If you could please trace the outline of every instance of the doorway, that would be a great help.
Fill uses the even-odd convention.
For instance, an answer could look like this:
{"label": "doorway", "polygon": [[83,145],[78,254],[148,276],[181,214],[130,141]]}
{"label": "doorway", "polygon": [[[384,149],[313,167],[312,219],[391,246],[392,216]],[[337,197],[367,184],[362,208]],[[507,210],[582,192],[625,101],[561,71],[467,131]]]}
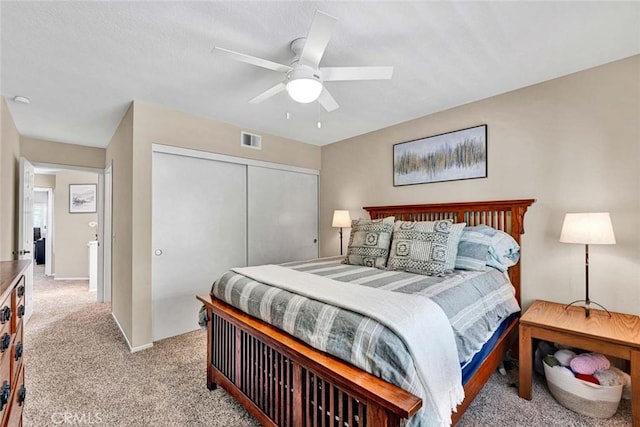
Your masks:
{"label": "doorway", "polygon": [[33,209],[34,251],[34,264],[39,265],[44,264],[44,274],[47,276],[52,276],[52,244],[53,238],[52,234],[53,214],[53,192],[52,188],[34,187]]}
{"label": "doorway", "polygon": [[96,300],[103,301],[103,289],[98,287],[103,271],[99,271],[103,261],[97,249],[102,238],[102,229],[99,225],[105,215],[99,215],[103,209],[103,178],[104,170],[56,165],[34,164],[35,180],[33,217],[34,227],[34,267],[44,264],[44,274],[56,280],[77,281],[88,281],[87,291],[95,294]]}

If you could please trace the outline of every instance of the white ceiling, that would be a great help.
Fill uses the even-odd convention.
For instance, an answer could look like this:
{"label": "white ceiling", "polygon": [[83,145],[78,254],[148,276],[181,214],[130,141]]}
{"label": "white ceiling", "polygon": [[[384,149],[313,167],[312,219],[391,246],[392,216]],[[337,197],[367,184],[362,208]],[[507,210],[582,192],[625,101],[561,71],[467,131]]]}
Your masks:
{"label": "white ceiling", "polygon": [[[314,144],[322,145],[640,53],[640,2],[263,2],[1,2],[1,94],[6,97],[19,132],[25,136],[105,148],[131,101],[140,100],[238,125],[245,129],[274,134]],[[256,106],[247,101],[278,82],[283,75],[210,53],[214,45],[288,64],[291,57],[289,42],[306,34],[317,8],[339,19],[321,66],[393,65],[395,70],[392,81],[330,82],[326,84],[341,108],[329,114],[316,104],[301,105],[289,100],[284,92]],[[28,96],[32,104],[24,105],[10,101],[16,95]],[[314,125],[319,118],[323,122],[320,130]]]}

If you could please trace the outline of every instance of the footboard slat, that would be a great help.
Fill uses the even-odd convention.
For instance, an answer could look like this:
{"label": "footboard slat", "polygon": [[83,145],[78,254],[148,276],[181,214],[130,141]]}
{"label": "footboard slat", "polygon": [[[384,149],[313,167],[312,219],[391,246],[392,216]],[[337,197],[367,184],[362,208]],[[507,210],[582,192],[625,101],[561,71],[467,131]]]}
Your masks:
{"label": "footboard slat", "polygon": [[[218,383],[235,397],[264,425],[324,427],[350,426],[354,427],[399,426],[402,420],[411,416],[421,407],[421,400],[403,390],[323,353],[305,346],[290,336],[270,337],[259,330],[267,324],[244,314],[222,302],[208,297],[197,297],[206,304],[209,319],[208,330],[209,351],[208,384]],[[368,414],[374,414],[370,423]]]}

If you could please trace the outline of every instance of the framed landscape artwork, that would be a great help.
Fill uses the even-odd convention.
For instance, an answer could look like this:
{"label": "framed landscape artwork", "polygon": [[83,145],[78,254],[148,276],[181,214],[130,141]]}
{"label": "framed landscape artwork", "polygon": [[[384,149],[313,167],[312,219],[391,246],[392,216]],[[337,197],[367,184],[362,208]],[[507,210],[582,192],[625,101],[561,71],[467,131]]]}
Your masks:
{"label": "framed landscape artwork", "polygon": [[478,126],[393,145],[393,152],[394,186],[399,186],[469,179],[487,178],[487,125]]}
{"label": "framed landscape artwork", "polygon": [[97,184],[69,184],[69,213],[94,213],[98,210],[96,208]]}

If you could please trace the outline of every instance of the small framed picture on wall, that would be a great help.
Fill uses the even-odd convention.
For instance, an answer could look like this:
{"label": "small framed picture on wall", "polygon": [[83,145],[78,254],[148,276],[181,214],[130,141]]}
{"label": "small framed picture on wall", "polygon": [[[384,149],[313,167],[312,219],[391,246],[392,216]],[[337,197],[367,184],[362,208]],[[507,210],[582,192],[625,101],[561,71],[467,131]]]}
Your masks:
{"label": "small framed picture on wall", "polygon": [[97,184],[69,184],[69,213],[97,213],[97,208],[96,202],[97,196]]}

